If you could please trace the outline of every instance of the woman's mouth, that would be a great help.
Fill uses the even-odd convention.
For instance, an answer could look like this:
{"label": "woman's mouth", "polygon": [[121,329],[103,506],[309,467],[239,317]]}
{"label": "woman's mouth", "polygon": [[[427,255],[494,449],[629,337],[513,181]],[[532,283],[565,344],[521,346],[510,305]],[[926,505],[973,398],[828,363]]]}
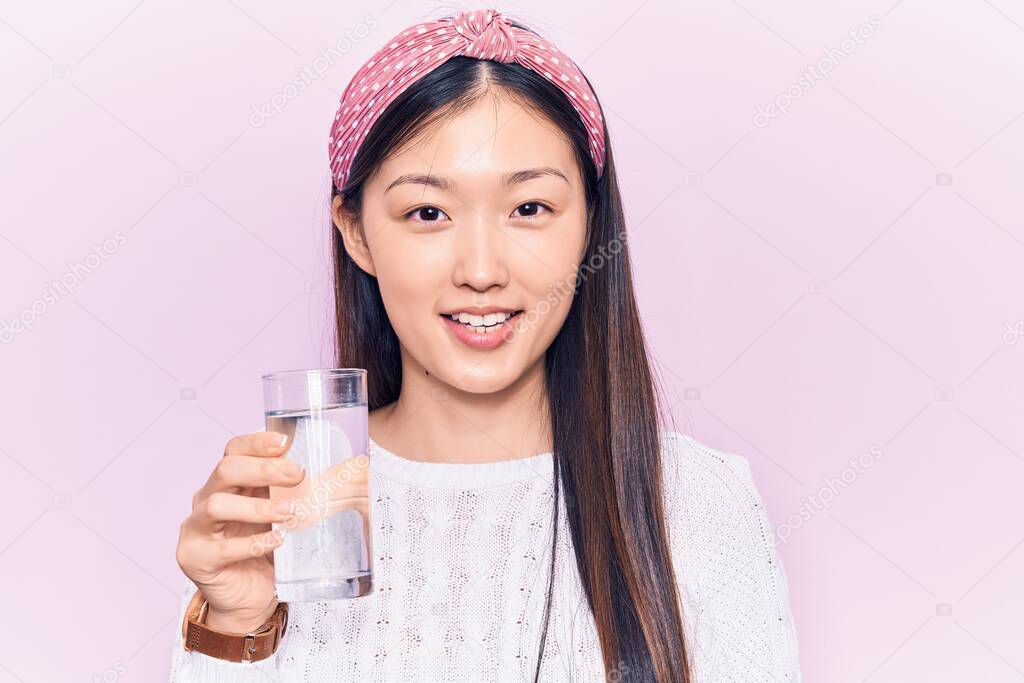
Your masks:
{"label": "woman's mouth", "polygon": [[495,348],[503,343],[513,331],[512,322],[522,314],[522,310],[489,313],[484,315],[476,315],[463,312],[447,313],[439,314],[443,321],[460,341],[474,348],[490,349]]}

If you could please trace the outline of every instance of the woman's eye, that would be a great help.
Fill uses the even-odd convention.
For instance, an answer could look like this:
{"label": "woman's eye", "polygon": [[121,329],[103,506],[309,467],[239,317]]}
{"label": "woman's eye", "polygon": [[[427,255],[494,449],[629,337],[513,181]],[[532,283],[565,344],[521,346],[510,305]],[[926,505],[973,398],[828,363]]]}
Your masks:
{"label": "woman's eye", "polygon": [[[444,219],[449,218],[442,210],[434,206],[424,206],[409,211],[404,217],[407,219],[412,219],[416,222],[437,222]],[[533,219],[539,216],[545,211],[551,212],[550,208],[543,204],[538,202],[527,202],[517,207],[513,215],[518,214],[516,217],[528,219]]]}
{"label": "woman's eye", "polygon": [[521,212],[519,217],[530,219],[539,216],[542,211],[550,211],[550,208],[543,204],[538,202],[527,202],[517,207],[516,211]]}
{"label": "woman's eye", "polygon": [[432,206],[424,206],[412,210],[405,215],[405,218],[417,217],[418,218],[417,222],[437,222],[440,216],[448,217],[443,211],[436,207]]}

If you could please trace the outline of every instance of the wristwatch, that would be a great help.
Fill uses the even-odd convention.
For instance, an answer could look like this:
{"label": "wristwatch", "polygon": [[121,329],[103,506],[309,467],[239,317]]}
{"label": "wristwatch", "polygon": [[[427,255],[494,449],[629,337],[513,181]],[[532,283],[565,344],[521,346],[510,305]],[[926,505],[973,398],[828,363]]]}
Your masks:
{"label": "wristwatch", "polygon": [[286,629],[288,617],[288,604],[280,601],[276,609],[267,622],[255,630],[245,634],[229,633],[214,629],[205,624],[208,608],[208,604],[199,590],[196,590],[186,609],[182,629],[183,645],[185,650],[199,652],[216,658],[234,662],[251,662],[263,660],[275,652]]}

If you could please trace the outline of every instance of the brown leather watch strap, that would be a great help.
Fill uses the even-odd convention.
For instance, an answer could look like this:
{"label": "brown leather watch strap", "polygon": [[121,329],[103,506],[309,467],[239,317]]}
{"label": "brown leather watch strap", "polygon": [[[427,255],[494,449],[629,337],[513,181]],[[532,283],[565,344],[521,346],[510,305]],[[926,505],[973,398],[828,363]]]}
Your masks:
{"label": "brown leather watch strap", "polygon": [[275,652],[287,627],[288,605],[284,602],[279,602],[276,610],[265,624],[247,634],[226,633],[212,628],[205,624],[207,604],[200,591],[197,589],[186,609],[182,629],[183,645],[185,650],[201,652],[212,657],[234,662],[251,662],[263,660]]}

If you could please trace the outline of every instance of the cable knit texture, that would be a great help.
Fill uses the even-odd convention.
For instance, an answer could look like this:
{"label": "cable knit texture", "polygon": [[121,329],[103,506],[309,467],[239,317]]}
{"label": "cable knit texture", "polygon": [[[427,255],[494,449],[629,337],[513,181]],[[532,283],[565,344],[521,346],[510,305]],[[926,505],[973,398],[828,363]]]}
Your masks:
{"label": "cable knit texture", "polygon": [[[551,548],[553,490],[550,453],[494,463],[446,464],[408,460],[370,440],[370,485],[374,563],[374,592],[358,599],[290,604],[289,625],[276,655],[257,663],[234,663],[183,650],[180,629],[175,630],[170,682],[471,681],[532,681],[538,649]],[[800,680],[797,644],[784,570],[775,552],[768,519],[745,457],[712,449],[686,435],[668,431],[663,435],[664,491],[672,557],[680,585],[684,629],[697,681],[720,683],[773,681],[795,683]],[[551,618],[540,681],[633,681],[629,671],[604,669],[596,629],[578,577],[567,523],[562,513]],[[196,587],[187,580],[178,621]]]}

